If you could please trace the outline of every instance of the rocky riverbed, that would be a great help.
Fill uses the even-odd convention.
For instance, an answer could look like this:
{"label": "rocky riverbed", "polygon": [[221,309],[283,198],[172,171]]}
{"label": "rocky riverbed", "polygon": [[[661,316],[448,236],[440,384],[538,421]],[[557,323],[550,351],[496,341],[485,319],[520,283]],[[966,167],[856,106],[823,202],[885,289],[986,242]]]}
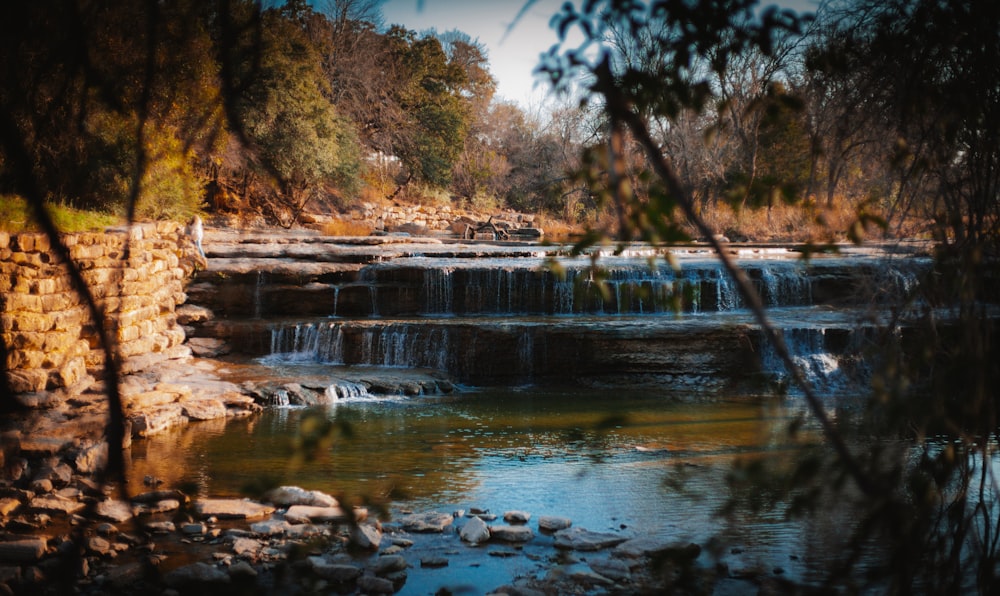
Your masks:
{"label": "rocky riverbed", "polygon": [[[103,398],[96,388],[70,403],[8,419],[3,432],[4,478],[0,486],[0,589],[8,593],[159,594],[217,593],[500,594],[637,594],[670,591],[725,594],[759,590],[760,585],[781,589],[781,571],[747,566],[718,569],[701,545],[685,543],[639,526],[591,529],[575,526],[571,518],[532,515],[530,511],[489,511],[489,504],[470,503],[465,510],[411,511],[392,505],[351,506],[307,487],[283,487],[249,499],[205,497],[176,477],[133,478],[127,489],[99,477],[107,457],[107,445],[100,440],[106,415]],[[129,375],[123,384],[127,398],[173,388],[183,397],[171,402],[188,413],[187,402],[216,399],[224,403],[229,416],[251,416],[282,390],[307,403],[334,398],[309,389],[310,382],[287,384],[254,376],[252,367],[192,357],[166,362],[155,374]],[[456,391],[446,380],[418,370],[383,379],[382,391]],[[348,382],[366,383],[358,376]]]}

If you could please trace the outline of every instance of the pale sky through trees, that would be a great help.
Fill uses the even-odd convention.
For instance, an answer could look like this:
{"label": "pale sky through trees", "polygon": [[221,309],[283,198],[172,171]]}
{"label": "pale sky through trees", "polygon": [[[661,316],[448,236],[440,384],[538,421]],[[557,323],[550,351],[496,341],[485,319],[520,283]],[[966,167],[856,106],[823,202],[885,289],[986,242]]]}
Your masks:
{"label": "pale sky through trees", "polygon": [[[514,25],[513,29],[508,30],[526,4],[526,0],[387,0],[382,7],[386,25],[399,24],[418,33],[434,27],[439,32],[458,29],[479,40],[488,50],[491,72],[498,81],[498,95],[517,102],[524,108],[536,105],[542,101],[549,88],[543,84],[536,85],[532,72],[539,62],[539,56],[558,41],[557,35],[549,26],[549,20],[566,0],[536,0]],[[816,0],[761,0],[760,6],[776,4],[800,11],[815,10]]]}
{"label": "pale sky through trees", "polygon": [[399,24],[418,32],[433,28],[440,32],[458,29],[479,40],[488,50],[491,72],[498,81],[498,95],[514,100],[524,106],[543,97],[548,88],[540,85],[534,91],[532,71],[539,62],[539,55],[557,42],[557,35],[548,26],[549,20],[558,10],[564,0],[536,0],[510,31],[507,31],[526,3],[522,0],[389,0],[382,6],[386,25]]}

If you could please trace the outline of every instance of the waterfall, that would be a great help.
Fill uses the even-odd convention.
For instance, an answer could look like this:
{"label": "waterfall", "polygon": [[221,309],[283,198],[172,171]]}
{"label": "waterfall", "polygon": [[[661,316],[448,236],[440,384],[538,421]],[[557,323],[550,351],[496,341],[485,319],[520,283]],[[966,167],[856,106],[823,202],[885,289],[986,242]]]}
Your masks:
{"label": "waterfall", "polygon": [[298,323],[300,324],[278,326],[271,329],[270,355],[266,357],[271,361],[282,362],[309,362],[339,364],[343,362],[343,333],[341,325],[334,323]]}
{"label": "waterfall", "polygon": [[811,286],[809,279],[803,267],[796,263],[764,264],[759,268],[760,276],[760,295],[764,304],[770,306],[780,306],[807,305],[812,303]]}
{"label": "waterfall", "polygon": [[253,313],[252,318],[258,320],[262,318],[263,304],[262,296],[265,283],[265,275],[264,271],[257,271],[256,280],[253,297]]}
{"label": "waterfall", "polygon": [[[814,390],[823,395],[835,394],[856,384],[856,380],[852,378],[852,372],[844,366],[844,362],[853,356],[850,345],[844,353],[832,353],[828,346],[828,330],[824,328],[807,328],[788,328],[781,331],[793,361],[802,372],[806,380]],[[784,384],[791,384],[792,380],[777,352],[769,342],[764,341],[761,352],[761,365],[763,373]],[[788,386],[793,393],[800,391],[798,387]]]}
{"label": "waterfall", "polygon": [[518,361],[521,374],[529,379],[532,378],[534,371],[534,338],[530,329],[524,329],[518,337],[517,345]]}
{"label": "waterfall", "polygon": [[343,380],[338,380],[325,388],[325,395],[330,403],[342,400],[361,399],[371,397],[366,386],[360,383]]}
{"label": "waterfall", "polygon": [[454,310],[453,299],[454,295],[453,276],[454,269],[450,268],[426,268],[424,272],[424,312],[428,314],[453,314]]}
{"label": "waterfall", "polygon": [[272,395],[272,405],[280,407],[286,407],[290,406],[290,400],[289,395],[287,390],[283,389],[279,389]]}

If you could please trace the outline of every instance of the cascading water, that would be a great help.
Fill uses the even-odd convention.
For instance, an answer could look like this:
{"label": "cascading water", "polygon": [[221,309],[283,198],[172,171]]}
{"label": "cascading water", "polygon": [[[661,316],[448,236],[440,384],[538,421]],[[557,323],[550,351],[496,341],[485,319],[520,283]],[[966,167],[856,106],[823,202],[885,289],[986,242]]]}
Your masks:
{"label": "cascading water", "polygon": [[[849,344],[835,349],[831,345],[830,331],[822,327],[787,327],[780,330],[793,361],[802,373],[807,383],[820,395],[834,395],[851,391],[851,387],[856,387],[866,373],[865,367],[859,366],[856,360],[860,350],[854,339],[854,331],[846,330],[838,330],[842,334],[848,334],[851,338],[846,342],[838,342]],[[791,377],[773,345],[762,339],[761,360],[761,368],[764,373],[785,386],[793,395],[799,392],[800,388],[793,385]]]}
{"label": "cascading water", "polygon": [[[747,374],[732,351],[748,344],[739,337],[756,326],[733,282],[714,258],[681,258],[679,268],[638,258],[609,258],[594,270],[587,259],[567,260],[558,275],[541,258],[467,258],[435,259],[411,257],[370,264],[330,295],[341,300],[350,292],[355,312],[359,302],[371,301],[370,307],[353,316],[275,324],[270,335],[270,357],[287,362],[313,362],[333,365],[431,369],[445,372],[463,384],[534,382],[542,378],[574,380],[603,375],[613,378],[642,378],[687,389],[718,387],[720,375]],[[826,339],[827,330],[843,331],[857,326],[847,301],[864,287],[875,286],[885,293],[910,291],[917,278],[917,266],[884,272],[878,263],[845,264],[843,259],[812,260],[760,258],[740,262],[768,309],[782,313],[775,324],[784,331],[800,365],[815,384],[833,391],[846,383],[842,364],[858,351],[842,342],[832,347]],[[784,380],[782,365],[764,349],[764,371]]]}
{"label": "cascading water", "polygon": [[344,400],[351,400],[362,399],[371,397],[366,386],[360,383],[340,380],[327,386],[325,390],[325,394],[330,402],[334,402]]}

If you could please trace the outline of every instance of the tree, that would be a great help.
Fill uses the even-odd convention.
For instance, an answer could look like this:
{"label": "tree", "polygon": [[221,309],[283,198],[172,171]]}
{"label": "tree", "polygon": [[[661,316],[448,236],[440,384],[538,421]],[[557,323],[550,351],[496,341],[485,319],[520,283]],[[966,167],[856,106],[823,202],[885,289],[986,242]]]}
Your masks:
{"label": "tree", "polygon": [[[881,337],[879,367],[864,418],[859,421],[869,441],[847,441],[848,428],[829,418],[789,358],[781,337],[775,334],[751,285],[699,214],[691,184],[684,184],[675,159],[652,134],[657,121],[663,130],[682,126],[686,118],[707,112],[724,97],[712,78],[723,76],[749,57],[774,55],[776,34],[794,33],[799,21],[790,13],[771,9],[754,14],[754,1],[719,3],[710,1],[635,3],[610,0],[585,3],[581,10],[567,3],[553,21],[564,40],[572,27],[586,41],[551,54],[543,66],[557,84],[584,70],[591,81],[586,97],[603,109],[607,124],[607,151],[592,158],[584,178],[628,216],[620,224],[652,240],[667,238],[682,224],[673,217],[675,209],[709,241],[799,385],[832,450],[833,459],[813,454],[800,460],[783,482],[795,494],[793,510],[814,505],[816,495],[831,491],[864,510],[841,568],[830,571],[829,586],[851,589],[866,581],[891,592],[955,593],[973,588],[986,594],[996,591],[1000,513],[994,470],[999,379],[995,319],[984,305],[996,303],[1000,146],[1000,91],[1000,8],[990,3],[946,3],[930,0],[853,3],[849,48],[867,68],[827,75],[839,86],[865,85],[864,101],[852,102],[864,122],[885,120],[895,132],[895,154],[870,167],[895,174],[898,204],[932,215],[937,246],[936,272],[923,287],[921,324],[890,323]],[[798,120],[781,112],[795,103],[780,101],[773,124],[759,120],[760,139],[803,136],[790,128]],[[623,31],[648,60],[618,60],[615,46],[604,43]],[[863,550],[874,544],[888,547],[876,554],[880,563],[870,577],[851,573]],[[641,149],[647,161],[643,172],[630,172],[627,138]],[[663,190],[642,196],[629,181],[654,174]],[[956,316],[944,321],[933,307],[947,305]],[[754,163],[744,163],[743,174],[756,178]],[[817,143],[827,142],[818,126],[811,130]],[[775,148],[775,165],[788,158]],[[846,130],[862,130],[857,122],[848,122]]]}
{"label": "tree", "polygon": [[314,16],[308,7],[296,9],[290,5],[278,12],[270,11],[264,15],[259,68],[255,78],[239,99],[240,116],[244,127],[258,149],[263,162],[277,178],[281,192],[293,214],[302,207],[311,192],[323,183],[335,184],[342,189],[353,190],[360,165],[358,145],[352,125],[338,114],[330,100],[326,79],[323,75],[321,57],[304,29]]}

